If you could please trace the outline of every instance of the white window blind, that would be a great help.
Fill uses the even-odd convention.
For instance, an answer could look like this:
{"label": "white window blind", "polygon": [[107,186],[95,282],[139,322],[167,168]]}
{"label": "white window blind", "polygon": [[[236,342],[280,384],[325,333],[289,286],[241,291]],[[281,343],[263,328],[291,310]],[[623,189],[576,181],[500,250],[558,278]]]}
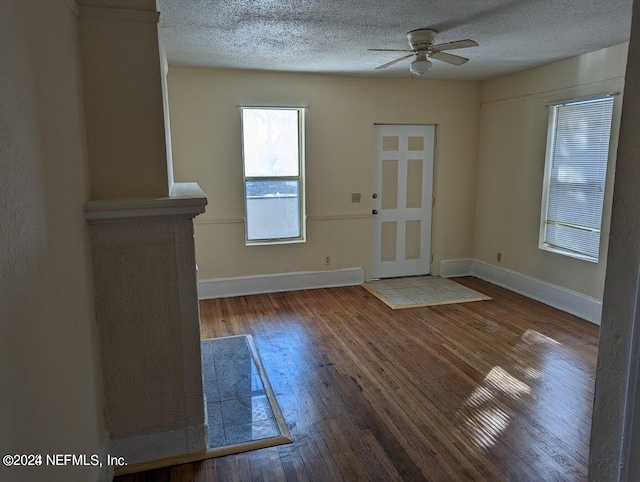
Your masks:
{"label": "white window blind", "polygon": [[594,261],[598,259],[600,236],[613,109],[613,97],[609,96],[602,98],[574,101],[552,106],[546,162],[540,247]]}

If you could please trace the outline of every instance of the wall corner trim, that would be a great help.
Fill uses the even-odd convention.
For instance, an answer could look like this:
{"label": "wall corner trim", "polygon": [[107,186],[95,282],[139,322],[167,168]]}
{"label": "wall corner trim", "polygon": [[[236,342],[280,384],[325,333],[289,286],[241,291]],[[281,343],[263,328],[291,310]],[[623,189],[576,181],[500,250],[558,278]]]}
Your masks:
{"label": "wall corner trim", "polygon": [[471,275],[543,303],[581,318],[592,323],[600,325],[602,308],[602,301],[575,291],[534,278],[529,276],[476,259],[457,259],[455,260],[442,260],[441,265],[441,276],[446,277],[467,276]]}
{"label": "wall corner trim", "polygon": [[207,279],[198,281],[198,296],[199,300],[258,294],[309,289],[361,285],[364,281],[364,270],[358,267],[327,271],[313,271],[269,274],[228,278]]}
{"label": "wall corner trim", "polygon": [[112,199],[89,201],[85,202],[85,218],[90,223],[96,223],[128,221],[134,218],[192,218],[204,212],[208,199],[197,183],[175,183],[169,196],[160,198],[124,199]]}

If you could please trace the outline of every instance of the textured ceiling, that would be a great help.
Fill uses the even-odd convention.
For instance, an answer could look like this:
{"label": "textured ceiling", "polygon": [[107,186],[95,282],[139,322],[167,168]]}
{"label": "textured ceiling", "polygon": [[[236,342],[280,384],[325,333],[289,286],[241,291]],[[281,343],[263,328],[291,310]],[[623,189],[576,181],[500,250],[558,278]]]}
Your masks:
{"label": "textured ceiling", "polygon": [[368,0],[159,0],[162,26],[161,32],[170,64],[282,71],[334,73],[338,74],[409,77],[409,59],[382,71],[374,71],[375,67],[401,56],[395,53],[369,52],[367,48],[407,48],[406,32],[418,28],[433,28],[439,32],[436,43],[468,38],[476,40],[480,47],[450,51],[471,59],[466,65],[455,67],[434,60],[433,70],[426,75],[431,78],[482,80],[527,69],[557,60],[585,53],[628,41],[631,21],[631,0],[399,0],[383,2]]}

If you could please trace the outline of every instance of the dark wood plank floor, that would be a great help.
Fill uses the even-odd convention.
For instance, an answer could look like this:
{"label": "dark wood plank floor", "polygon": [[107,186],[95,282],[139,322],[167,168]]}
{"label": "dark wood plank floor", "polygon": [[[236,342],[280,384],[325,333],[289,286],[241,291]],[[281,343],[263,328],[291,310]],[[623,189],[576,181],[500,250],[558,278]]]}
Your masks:
{"label": "dark wood plank floor", "polygon": [[201,301],[202,337],[206,338],[252,333],[294,439],[293,444],[121,477],[120,482],[156,480],[177,481],[205,481],[408,480],[573,481],[586,480],[589,437],[599,327],[474,278],[462,278],[457,281],[495,298],[489,301],[392,311],[361,287],[325,289]]}

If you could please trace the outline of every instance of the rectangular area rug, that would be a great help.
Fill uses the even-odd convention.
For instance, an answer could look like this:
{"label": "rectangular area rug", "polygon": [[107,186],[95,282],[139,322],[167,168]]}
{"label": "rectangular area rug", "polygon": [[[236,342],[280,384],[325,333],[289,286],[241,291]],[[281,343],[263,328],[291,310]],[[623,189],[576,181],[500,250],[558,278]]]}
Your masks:
{"label": "rectangular area rug", "polygon": [[291,436],[270,384],[251,335],[242,335],[229,337],[201,340],[203,373],[209,431],[207,458],[226,455],[293,442]]}
{"label": "rectangular area rug", "polygon": [[450,279],[430,276],[416,276],[410,277],[373,280],[362,286],[387,305],[393,309],[400,309],[487,300],[492,298],[462,285]]}

